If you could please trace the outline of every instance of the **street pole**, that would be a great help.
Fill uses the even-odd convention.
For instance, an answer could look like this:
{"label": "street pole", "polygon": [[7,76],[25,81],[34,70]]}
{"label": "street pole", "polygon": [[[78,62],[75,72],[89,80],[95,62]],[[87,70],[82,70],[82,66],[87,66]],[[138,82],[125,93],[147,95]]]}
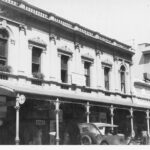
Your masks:
{"label": "street pole", "polygon": [[133,133],[134,135],[133,122],[133,108],[130,108],[130,112],[131,124],[131,137],[135,137],[134,136]]}
{"label": "street pole", "polygon": [[146,113],[147,125],[147,134],[149,138],[150,135],[149,130],[150,132],[149,123],[149,118],[150,120],[149,114],[149,110],[147,110]]}
{"label": "street pole", "polygon": [[20,101],[16,100],[16,107],[15,105],[16,113],[16,134],[15,141],[16,145],[19,145],[20,140],[19,137],[19,108],[20,110],[19,102]]}
{"label": "street pole", "polygon": [[21,95],[17,94],[16,101],[15,110],[16,108],[16,131],[15,144],[18,145],[19,145],[20,141],[19,134],[19,113],[20,105],[24,104],[26,99],[24,95]]}
{"label": "street pole", "polygon": [[[111,112],[110,116],[111,114],[111,125],[114,125],[114,108],[112,104],[110,108],[110,114]],[[114,128],[112,126],[112,131],[114,131]]]}

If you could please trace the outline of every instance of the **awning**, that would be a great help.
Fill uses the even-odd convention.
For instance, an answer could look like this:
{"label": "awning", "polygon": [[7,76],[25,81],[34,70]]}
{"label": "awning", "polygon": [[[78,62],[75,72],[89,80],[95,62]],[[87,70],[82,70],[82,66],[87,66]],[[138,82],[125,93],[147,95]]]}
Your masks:
{"label": "awning", "polygon": [[[87,101],[92,102],[96,102],[106,104],[120,105],[121,106],[143,108],[149,109],[149,107],[148,106],[135,104],[130,100],[125,99],[127,98],[116,100],[115,96],[114,98],[104,96],[100,96],[96,95],[95,96],[91,96],[81,93],[81,94],[65,90],[64,92],[59,90],[45,89],[44,87],[40,87],[36,86],[35,87],[23,85],[22,86],[18,84],[12,84],[4,82],[5,83],[0,83],[0,95],[2,95],[16,97],[17,92],[18,93],[28,95],[32,95],[36,98],[34,99],[42,100],[51,100],[51,97],[62,98],[67,99],[71,99],[77,101],[78,103],[80,99],[81,100],[87,102]],[[41,98],[42,96],[42,99]]]}
{"label": "awning", "polygon": [[15,97],[16,95],[16,94],[14,90],[14,89],[11,88],[6,86],[0,85],[0,95],[5,96]]}

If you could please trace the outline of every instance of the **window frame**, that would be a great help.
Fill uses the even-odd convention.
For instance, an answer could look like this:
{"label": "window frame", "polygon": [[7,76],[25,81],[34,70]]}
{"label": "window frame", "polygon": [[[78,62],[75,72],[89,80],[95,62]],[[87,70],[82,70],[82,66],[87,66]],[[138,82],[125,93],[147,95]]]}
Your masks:
{"label": "window frame", "polygon": [[[61,64],[60,70],[61,76],[60,74],[61,80],[61,82],[64,83],[68,83],[68,66],[69,56],[63,55],[61,55],[61,59],[60,62]],[[65,75],[64,80],[63,82],[62,75],[62,74],[65,70]],[[63,58],[65,60],[64,63],[66,61],[66,64],[61,63],[63,62]],[[65,67],[61,65],[65,65],[67,65]],[[66,57],[66,60],[65,59]]]}
{"label": "window frame", "polygon": [[0,28],[1,32],[5,32],[4,33],[0,33],[0,41],[6,42],[5,43],[5,47],[3,51],[3,54],[5,55],[0,55],[0,61],[4,62],[2,63],[0,63],[0,65],[4,65],[3,66],[8,64],[8,46],[9,34],[7,30],[5,29],[1,29]]}
{"label": "window frame", "polygon": [[[106,66],[104,67],[104,86],[106,90],[108,90],[109,91],[110,90],[110,68],[109,67],[107,67]],[[106,73],[107,73],[107,76],[106,76]],[[107,72],[106,72],[107,71]]]}
{"label": "window frame", "polygon": [[[90,87],[91,85],[90,81],[91,83],[91,63],[86,61],[84,61],[84,71],[85,81],[85,85],[86,87]],[[87,68],[86,69],[86,67],[87,67]]]}
{"label": "window frame", "polygon": [[[39,48],[40,47],[33,46],[32,49],[32,70],[31,68],[32,74],[35,73],[41,72],[41,60],[42,58],[41,57],[43,49]],[[39,59],[39,63],[35,63],[33,60],[34,57],[36,58],[38,56],[34,56],[33,55],[34,51],[36,51],[36,49],[41,52],[39,52],[40,54]],[[39,65],[38,68],[38,70],[37,71],[33,71],[33,65]]]}
{"label": "window frame", "polygon": [[[126,67],[123,65],[121,65],[120,68],[120,85],[121,87],[120,88],[121,92],[126,93]],[[123,69],[121,68],[124,67]]]}

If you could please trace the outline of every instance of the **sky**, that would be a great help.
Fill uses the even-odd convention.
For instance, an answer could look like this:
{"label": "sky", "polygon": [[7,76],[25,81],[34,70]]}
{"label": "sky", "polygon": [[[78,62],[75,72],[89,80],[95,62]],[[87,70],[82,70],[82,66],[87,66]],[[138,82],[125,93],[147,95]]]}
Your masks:
{"label": "sky", "polygon": [[59,16],[69,20],[70,21],[77,23],[85,27],[98,32],[107,36],[128,44],[135,46],[138,44],[145,43],[150,43],[150,0],[24,0],[27,2],[45,10],[54,13]]}

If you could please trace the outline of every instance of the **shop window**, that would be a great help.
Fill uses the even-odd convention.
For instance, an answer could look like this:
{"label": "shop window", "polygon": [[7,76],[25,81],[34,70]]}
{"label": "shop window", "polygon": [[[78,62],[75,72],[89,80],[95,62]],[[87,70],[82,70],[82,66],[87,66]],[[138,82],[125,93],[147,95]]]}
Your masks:
{"label": "shop window", "polygon": [[125,79],[125,70],[126,70],[124,66],[122,65],[120,68],[120,74],[121,88],[121,92],[125,93],[126,92]]}
{"label": "shop window", "polygon": [[63,83],[67,83],[68,81],[68,61],[69,57],[64,55],[61,55],[61,80]]}
{"label": "shop window", "polygon": [[108,90],[110,89],[110,78],[109,74],[110,72],[110,68],[106,67],[104,67],[104,78],[105,82],[104,80],[105,84],[104,82],[105,86],[105,89]]}
{"label": "shop window", "polygon": [[90,66],[91,64],[90,63],[85,61],[84,64],[84,69],[85,81],[85,85],[88,87],[90,87]]}
{"label": "shop window", "polygon": [[41,55],[42,49],[35,47],[33,47],[32,52],[32,74],[35,73],[42,71],[41,70]]}
{"label": "shop window", "polygon": [[0,29],[0,65],[4,66],[5,65],[7,64],[7,48],[8,38],[8,34],[6,30],[2,29]]}

